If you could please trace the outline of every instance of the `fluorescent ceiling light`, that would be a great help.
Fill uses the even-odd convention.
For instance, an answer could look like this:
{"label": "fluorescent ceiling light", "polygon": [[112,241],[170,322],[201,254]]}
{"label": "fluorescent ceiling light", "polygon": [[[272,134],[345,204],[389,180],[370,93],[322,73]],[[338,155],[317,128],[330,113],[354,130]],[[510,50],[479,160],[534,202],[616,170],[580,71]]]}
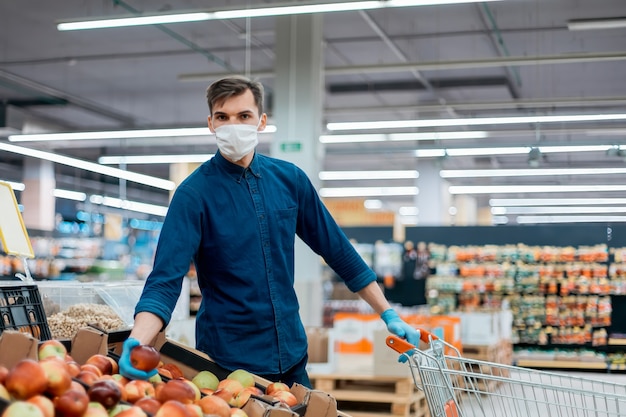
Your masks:
{"label": "fluorescent ceiling light", "polygon": [[490,199],[489,202],[490,206],[539,206],[562,205],[609,205],[613,204],[626,205],[626,198],[544,198],[540,199]]}
{"label": "fluorescent ceiling light", "polygon": [[53,194],[56,198],[60,198],[78,201],[85,201],[87,197],[85,193],[67,190],[59,189],[54,189]]}
{"label": "fluorescent ceiling light", "polygon": [[[164,138],[194,136],[207,136],[214,135],[207,126],[200,128],[183,128],[161,129],[133,130],[103,131],[72,132],[13,135],[9,136],[9,141],[14,142],[49,141],[74,140],[122,139],[145,138]],[[277,129],[275,125],[268,125],[265,130],[258,133],[274,133]]]}
{"label": "fluorescent ceiling light", "polygon": [[170,191],[175,188],[175,182],[138,173],[131,172],[86,161],[57,154],[0,142],[0,150],[45,160],[92,172],[146,185]]}
{"label": "fluorescent ceiling light", "polygon": [[[464,156],[483,156],[504,155],[527,154],[531,151],[532,147],[498,147],[496,148],[482,147],[480,148],[457,148],[435,149],[417,149],[414,153],[416,157],[422,158]],[[614,148],[614,145],[594,145],[592,146],[584,145],[573,146],[540,146],[536,148],[542,153],[559,153],[582,152],[591,152],[598,151],[605,152],[610,149]]]}
{"label": "fluorescent ceiling light", "polygon": [[[147,16],[134,16],[81,21],[75,20],[62,22],[57,25],[57,30],[62,31],[92,29],[175,23],[244,18],[334,12],[367,10],[390,7],[407,7],[433,5],[465,3],[475,3],[479,0],[372,0],[370,1],[354,1],[334,3],[308,4],[303,3],[294,5],[285,4],[281,6],[250,8],[236,10],[202,11],[187,13],[161,14]],[[501,0],[480,0],[480,2]]]}
{"label": "fluorescent ceiling light", "polygon": [[161,216],[165,216],[167,212],[168,208],[164,206],[160,206],[151,204],[143,203],[98,195],[91,195],[89,201],[94,204],[104,205],[110,207],[149,214]]}
{"label": "fluorescent ceiling light", "polygon": [[626,17],[612,17],[610,18],[588,19],[577,19],[568,21],[568,29],[572,31],[585,30],[600,30],[611,29],[626,28]]}
{"label": "fluorescent ceiling light", "polygon": [[320,196],[325,198],[338,197],[364,197],[387,196],[414,196],[418,194],[418,187],[338,187],[336,188],[321,188],[319,192]]}
{"label": "fluorescent ceiling light", "polygon": [[616,207],[608,207],[572,206],[539,206],[535,207],[492,207],[491,212],[493,214],[501,215],[518,214],[596,214],[619,213],[626,213],[626,207],[622,206]]}
{"label": "fluorescent ceiling light", "polygon": [[599,222],[605,223],[612,222],[626,222],[626,216],[579,216],[572,215],[568,216],[518,216],[516,220],[518,224],[556,223],[576,223]]}
{"label": "fluorescent ceiling light", "polygon": [[373,142],[396,141],[414,141],[437,140],[475,139],[480,139],[489,137],[489,133],[484,131],[461,131],[457,132],[430,132],[408,133],[376,134],[335,135],[322,135],[319,139],[321,143],[329,144],[336,143],[360,143]]}
{"label": "fluorescent ceiling light", "polygon": [[361,130],[382,129],[405,128],[441,127],[458,126],[493,125],[513,124],[582,122],[585,121],[613,121],[626,119],[626,114],[581,114],[577,115],[528,116],[502,117],[474,118],[407,120],[378,121],[362,122],[349,122],[327,123],[327,129],[331,131],[342,130]]}
{"label": "fluorescent ceiling light", "polygon": [[25,184],[23,183],[13,182],[4,180],[0,180],[10,185],[13,190],[18,191],[24,191],[25,189]]}
{"label": "fluorescent ceiling light", "polygon": [[626,185],[490,185],[485,185],[481,186],[450,186],[448,189],[451,194],[495,194],[502,193],[506,194],[511,193],[546,193],[589,192],[621,192],[626,191]]}
{"label": "fluorescent ceiling light", "polygon": [[419,177],[418,171],[414,170],[399,170],[395,171],[321,171],[319,174],[319,179],[324,181],[335,180],[372,180],[405,179],[415,179]]}
{"label": "fluorescent ceiling light", "polygon": [[202,163],[214,157],[214,154],[187,154],[185,155],[146,155],[124,156],[103,156],[98,159],[98,164],[109,165],[120,165],[125,164],[129,165],[134,164],[162,164],[185,163]]}
{"label": "fluorescent ceiling light", "polygon": [[441,178],[468,178],[491,177],[508,177],[531,176],[550,176],[573,175],[603,175],[626,174],[626,168],[586,168],[542,169],[538,168],[536,169],[486,169],[464,170],[441,170],[440,173]]}

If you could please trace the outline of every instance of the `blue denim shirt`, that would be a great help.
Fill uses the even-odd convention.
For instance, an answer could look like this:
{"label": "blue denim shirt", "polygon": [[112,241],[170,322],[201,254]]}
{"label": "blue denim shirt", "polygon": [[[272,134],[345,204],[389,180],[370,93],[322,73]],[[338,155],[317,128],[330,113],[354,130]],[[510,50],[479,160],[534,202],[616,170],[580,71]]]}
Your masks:
{"label": "blue denim shirt", "polygon": [[152,269],[134,313],[145,311],[155,314],[168,324],[180,292],[183,277],[194,259],[203,300],[196,318],[196,344],[198,349],[206,353],[218,364],[229,369],[243,368],[258,374],[284,373],[303,358],[307,350],[307,340],[299,314],[299,306],[294,287],[294,247],[296,234],[342,278],[350,290],[357,292],[376,279],[375,274],[363,261],[322,203],[306,174],[292,163],[256,154],[249,168],[245,169],[226,160],[219,153],[192,173],[178,188],[170,204],[159,240]]}

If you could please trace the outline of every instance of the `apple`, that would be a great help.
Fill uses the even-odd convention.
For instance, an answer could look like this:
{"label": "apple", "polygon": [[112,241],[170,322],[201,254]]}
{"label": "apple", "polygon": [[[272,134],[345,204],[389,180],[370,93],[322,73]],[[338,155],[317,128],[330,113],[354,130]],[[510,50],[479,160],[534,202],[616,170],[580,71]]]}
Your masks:
{"label": "apple", "polygon": [[244,389],[244,386],[238,380],[226,378],[219,382],[217,389],[224,389],[228,390],[234,394],[232,395],[237,395],[240,391]]}
{"label": "apple", "polygon": [[90,401],[94,402],[98,402],[108,409],[116,405],[121,399],[122,393],[117,382],[113,380],[103,379],[104,380],[99,380],[94,383],[88,388],[87,393]]}
{"label": "apple", "polygon": [[48,384],[46,390],[46,391],[54,396],[60,395],[70,387],[72,379],[71,374],[69,373],[67,364],[60,360],[51,358],[40,361],[40,366],[45,372]]}
{"label": "apple", "polygon": [[196,404],[184,404],[187,409],[188,413],[190,417],[203,417],[204,415],[200,406]]}
{"label": "apple", "polygon": [[38,359],[42,360],[49,357],[56,357],[60,359],[65,361],[65,357],[68,353],[66,348],[64,344],[58,340],[53,339],[42,342],[38,348]]}
{"label": "apple", "polygon": [[72,381],[69,388],[70,389],[81,391],[85,393],[86,395],[87,391],[85,387],[82,383],[77,380],[72,380]]}
{"label": "apple", "polygon": [[154,385],[155,385],[158,383],[163,382],[163,380],[160,374],[158,372],[149,378],[148,377],[148,381]]}
{"label": "apple", "polygon": [[207,388],[201,388],[200,390],[202,395],[212,395],[215,391],[211,389]]}
{"label": "apple", "polygon": [[248,417],[248,414],[240,408],[231,408],[231,416],[236,417]]}
{"label": "apple", "polygon": [[154,417],[191,417],[185,404],[184,404],[179,401],[171,399],[163,403],[158,411]]}
{"label": "apple", "polygon": [[112,372],[111,370],[111,375],[120,373],[119,372],[119,365],[116,360],[108,356],[105,357],[111,362],[111,366]]}
{"label": "apple", "polygon": [[5,382],[5,386],[9,393],[19,400],[24,400],[35,395],[42,394],[46,389],[48,385],[48,381],[46,373],[39,363],[31,359],[23,359],[13,366],[6,378]]}
{"label": "apple", "polygon": [[7,366],[0,365],[0,384],[3,384],[9,372],[9,368],[5,367]]}
{"label": "apple", "polygon": [[278,390],[278,391],[273,392],[272,397],[276,399],[290,407],[291,407],[295,406],[298,402],[298,401],[294,394],[293,394],[289,391]]}
{"label": "apple", "polygon": [[102,375],[109,375],[113,374],[113,366],[110,359],[106,355],[100,354],[93,354],[86,360],[85,364],[93,365],[98,368]]}
{"label": "apple", "polygon": [[254,386],[255,382],[253,374],[246,370],[242,369],[237,369],[229,374],[226,379],[232,379],[236,380],[240,382],[244,388]]}
{"label": "apple", "polygon": [[157,370],[159,375],[165,378],[172,379],[173,379],[172,373],[168,370],[162,367],[158,367]]}
{"label": "apple", "polygon": [[103,405],[97,402],[89,402],[88,405],[87,409],[83,415],[82,417],[109,417],[108,412],[104,407]]}
{"label": "apple", "polygon": [[127,383],[131,380],[118,373],[116,373],[112,375],[112,377],[113,379],[119,382],[123,385],[127,384]]}
{"label": "apple", "polygon": [[193,390],[195,394],[195,396],[194,401],[198,400],[201,398],[201,394],[200,390],[191,380],[184,378],[181,379],[186,382]]}
{"label": "apple", "polygon": [[156,397],[162,404],[170,400],[177,400],[183,404],[195,402],[196,397],[196,393],[189,384],[183,379],[174,379],[167,382],[158,391],[155,387]]}
{"label": "apple", "polygon": [[234,406],[235,407],[241,408],[247,403],[251,396],[251,391],[244,389],[238,394],[234,397],[234,400],[230,401],[229,400],[229,404]]}
{"label": "apple", "polygon": [[144,411],[153,415],[155,414],[161,406],[161,404],[156,398],[150,397],[144,397],[137,400],[134,405],[139,407],[144,410]]}
{"label": "apple", "polygon": [[139,370],[146,371],[150,371],[156,368],[160,361],[160,355],[159,351],[152,346],[148,345],[138,345],[131,350],[130,355],[130,359],[131,365],[135,368]]}
{"label": "apple", "polygon": [[109,410],[109,417],[111,417],[115,416],[128,409],[132,407],[131,406],[130,404],[119,403]]}
{"label": "apple", "polygon": [[289,386],[286,384],[282,382],[271,382],[266,388],[265,394],[269,395],[273,395],[274,391],[290,391]]}
{"label": "apple", "polygon": [[235,399],[238,394],[235,394],[229,390],[225,388],[219,388],[211,395],[221,398],[226,401],[229,405],[234,405],[235,403]]}
{"label": "apple", "polygon": [[167,363],[162,366],[161,369],[164,369],[170,372],[171,376],[171,378],[175,378],[173,379],[184,377],[184,375],[182,371],[176,364],[172,363]]}
{"label": "apple", "polygon": [[213,414],[220,417],[230,417],[230,406],[226,401],[219,397],[213,395],[211,396],[206,396],[200,399],[197,403],[201,408],[203,413],[209,415]]}
{"label": "apple", "polygon": [[75,376],[76,380],[80,381],[86,384],[87,385],[91,385],[97,381],[98,379],[99,381],[100,376],[93,372],[89,371],[81,371]]}
{"label": "apple", "polygon": [[2,417],[45,417],[42,411],[35,404],[29,403],[25,401],[17,401],[12,403],[6,408],[2,414]]}
{"label": "apple", "polygon": [[67,367],[68,365],[68,370],[73,379],[75,377],[81,372],[80,365],[75,361],[66,361]]}
{"label": "apple", "polygon": [[202,389],[207,388],[212,390],[216,390],[219,383],[219,380],[215,374],[207,370],[202,370],[193,377],[191,381],[202,390]]}
{"label": "apple", "polygon": [[132,380],[124,386],[127,396],[127,401],[133,403],[142,398],[147,396],[151,397],[155,397],[155,387],[150,382],[143,380]]}
{"label": "apple", "polygon": [[55,407],[55,415],[59,417],[81,417],[88,408],[89,398],[87,394],[78,390],[69,389],[62,394],[54,398],[53,402]]}
{"label": "apple", "polygon": [[91,363],[86,363],[80,366],[82,372],[83,371],[88,371],[93,373],[99,376],[100,378],[103,374],[103,373],[100,369],[100,368],[95,365]]}
{"label": "apple", "polygon": [[42,412],[45,417],[55,417],[55,410],[54,405],[52,400],[47,397],[43,395],[36,395],[31,397],[26,401],[37,406]]}
{"label": "apple", "polygon": [[147,415],[144,410],[140,408],[135,406],[131,406],[131,407],[124,410],[115,415],[117,417],[147,417]]}

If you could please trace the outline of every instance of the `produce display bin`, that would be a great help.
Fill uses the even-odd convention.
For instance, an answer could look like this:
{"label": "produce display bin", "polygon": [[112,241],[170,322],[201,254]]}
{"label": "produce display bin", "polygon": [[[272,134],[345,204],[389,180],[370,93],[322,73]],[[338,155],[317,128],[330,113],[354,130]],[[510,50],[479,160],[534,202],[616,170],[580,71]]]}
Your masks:
{"label": "produce display bin", "polygon": [[51,339],[51,335],[41,297],[37,286],[33,284],[29,285],[20,283],[10,284],[0,286],[0,332],[10,329],[15,330],[29,334],[40,340],[47,340]]}

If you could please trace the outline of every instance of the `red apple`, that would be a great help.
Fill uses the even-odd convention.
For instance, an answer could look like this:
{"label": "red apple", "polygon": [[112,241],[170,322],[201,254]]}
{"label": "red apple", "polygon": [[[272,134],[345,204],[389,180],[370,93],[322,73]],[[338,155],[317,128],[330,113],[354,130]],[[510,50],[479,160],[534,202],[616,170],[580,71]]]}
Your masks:
{"label": "red apple", "polygon": [[161,406],[161,404],[156,398],[148,397],[144,397],[137,400],[134,405],[139,407],[143,409],[144,411],[153,415],[156,413]]}
{"label": "red apple", "polygon": [[53,399],[56,413],[54,414],[59,417],[82,417],[82,416],[88,408],[89,398],[86,393],[76,390],[71,389],[58,396]]}
{"label": "red apple", "polygon": [[55,410],[54,405],[52,400],[47,397],[43,395],[36,395],[30,398],[26,401],[37,406],[42,412],[45,417],[55,417]]}
{"label": "red apple", "polygon": [[121,399],[122,394],[117,382],[113,380],[103,379],[105,380],[99,380],[94,383],[88,388],[87,392],[90,401],[100,402],[106,409],[109,409],[116,405]]}
{"label": "red apple", "polygon": [[273,395],[274,391],[290,391],[289,386],[286,384],[282,382],[271,382],[266,388],[265,394],[269,395]]}
{"label": "red apple", "polygon": [[251,396],[251,391],[245,389],[235,396],[233,401],[228,403],[233,406],[236,407],[241,408],[247,403]]}
{"label": "red apple", "polygon": [[145,371],[150,371],[156,368],[160,361],[160,353],[153,346],[147,345],[138,345],[131,350],[130,355],[130,361],[132,366],[137,369]]}
{"label": "red apple", "polygon": [[87,385],[91,385],[97,381],[98,379],[99,381],[100,376],[93,372],[89,371],[81,371],[76,375],[75,379],[80,381],[86,384]]}
{"label": "red apple", "polygon": [[48,383],[46,391],[54,396],[60,395],[68,389],[69,389],[72,379],[68,369],[69,369],[66,363],[56,358],[49,358],[44,360],[40,361],[40,366],[45,372]]}
{"label": "red apple", "polygon": [[168,400],[162,404],[160,408],[154,417],[193,417],[188,411],[186,405],[178,401],[174,400]]}
{"label": "red apple", "polygon": [[244,387],[241,383],[240,381],[233,379],[226,378],[222,380],[221,380],[218,385],[217,390],[221,389],[225,389],[230,391],[231,393],[232,391],[233,396],[237,395],[240,391],[244,389]]}
{"label": "red apple", "polygon": [[99,376],[99,377],[103,375],[103,372],[100,370],[101,369],[93,364],[86,363],[80,366],[82,372],[83,371],[88,371],[94,373]]}
{"label": "red apple", "polygon": [[164,364],[161,368],[166,370],[170,372],[172,378],[175,379],[184,377],[184,375],[182,371],[176,364],[172,363],[166,363],[168,364]]}
{"label": "red apple", "polygon": [[142,398],[147,396],[151,397],[155,397],[155,388],[150,382],[143,380],[132,380],[124,386],[127,396],[127,401],[133,403]]}
{"label": "red apple", "polygon": [[76,361],[66,361],[70,375],[72,376],[72,378],[76,377],[80,372],[81,371],[80,366]]}
{"label": "red apple", "polygon": [[16,364],[10,371],[5,380],[5,386],[9,392],[18,400],[24,400],[35,395],[42,394],[46,389],[48,385],[48,381],[46,373],[39,363],[30,359],[23,359]]}
{"label": "red apple", "polygon": [[192,381],[185,378],[182,378],[182,380],[186,382],[193,390],[195,394],[195,396],[194,401],[198,400],[201,398],[201,394],[200,390]]}
{"label": "red apple", "polygon": [[86,395],[87,391],[85,387],[82,383],[77,380],[72,380],[69,389],[81,391],[85,393]]}
{"label": "red apple", "polygon": [[219,397],[213,396],[206,396],[200,399],[197,403],[201,408],[203,413],[209,415],[213,414],[220,417],[230,417],[230,406],[226,401]]}
{"label": "red apple", "polygon": [[38,359],[41,360],[50,357],[56,357],[64,361],[67,354],[67,350],[64,344],[58,340],[52,339],[53,340],[48,340],[41,343],[38,348]]}
{"label": "red apple", "polygon": [[136,406],[131,406],[131,407],[118,413],[119,414],[115,414],[115,417],[147,417],[147,415],[144,410]]}
{"label": "red apple", "polygon": [[35,404],[29,403],[25,401],[17,401],[12,403],[6,408],[2,414],[2,417],[45,417],[42,411]]}
{"label": "red apple", "polygon": [[288,391],[279,390],[274,392],[271,396],[276,399],[290,407],[291,407],[295,406],[298,402],[298,401],[294,394],[293,394],[289,391]]}
{"label": "red apple", "polygon": [[196,404],[184,404],[187,409],[188,413],[190,417],[203,417],[204,415],[200,406]]}
{"label": "red apple", "polygon": [[106,355],[100,354],[94,354],[88,358],[85,364],[93,365],[99,369],[102,375],[109,375],[113,374],[113,366],[110,359]]}
{"label": "red apple", "polygon": [[158,374],[162,376],[163,377],[170,379],[173,379],[172,373],[169,370],[162,367],[158,367],[160,368],[157,368]]}
{"label": "red apple", "polygon": [[212,395],[220,398],[227,402],[230,405],[234,405],[236,396],[234,393],[229,390],[224,388],[220,388],[215,391]]}
{"label": "red apple", "polygon": [[170,400],[176,400],[182,402],[183,404],[195,402],[196,394],[189,384],[182,379],[174,379],[165,383],[159,391],[155,389],[157,397],[156,397],[162,404]]}

